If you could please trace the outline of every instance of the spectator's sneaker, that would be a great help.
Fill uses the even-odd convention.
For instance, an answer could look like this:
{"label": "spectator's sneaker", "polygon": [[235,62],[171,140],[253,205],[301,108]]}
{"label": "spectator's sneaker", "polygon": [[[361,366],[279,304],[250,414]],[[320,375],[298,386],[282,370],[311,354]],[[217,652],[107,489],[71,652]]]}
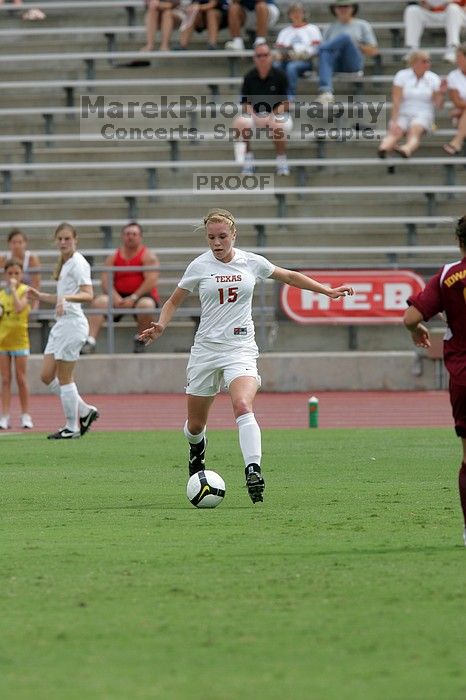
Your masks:
{"label": "spectator's sneaker", "polygon": [[100,415],[96,407],[91,407],[90,411],[86,416],[80,417],[79,421],[80,423],[80,433],[82,437],[90,428],[92,423],[98,419]]}
{"label": "spectator's sneaker", "polygon": [[443,56],[443,60],[451,64],[456,64],[456,49],[453,47],[447,50]]}
{"label": "spectator's sneaker", "polygon": [[241,174],[246,175],[253,175],[255,171],[255,167],[254,156],[252,153],[248,152],[245,156],[241,171]]}
{"label": "spectator's sneaker", "polygon": [[286,176],[290,175],[290,172],[288,164],[286,157],[280,156],[276,160],[276,172],[277,176]]}
{"label": "spectator's sneaker", "polygon": [[226,42],[225,45],[225,49],[230,50],[244,50],[244,47],[245,48],[243,39],[240,37],[236,37],[231,40]]}
{"label": "spectator's sneaker", "polygon": [[200,443],[196,444],[190,444],[189,465],[188,463],[189,477],[198,472],[205,470],[205,456],[207,444],[207,438],[205,437]]}
{"label": "spectator's sneaker", "polygon": [[47,439],[51,440],[72,439],[81,438],[81,431],[72,431],[66,427],[64,427],[55,433],[47,435]]}
{"label": "spectator's sneaker", "polygon": [[257,37],[256,37],[253,44],[253,48],[255,48],[263,44],[266,44],[267,42],[266,38],[264,37],[259,36]]}
{"label": "spectator's sneaker", "polygon": [[325,91],[321,93],[316,97],[316,101],[317,101],[324,105],[329,104],[334,102],[334,96],[332,92],[330,91]]}
{"label": "spectator's sneaker", "polygon": [[0,419],[0,430],[6,430],[10,428],[11,428],[11,426],[9,420],[9,415],[3,415]]}
{"label": "spectator's sneaker", "polygon": [[80,351],[80,355],[87,355],[95,353],[96,349],[96,344],[94,343],[89,342],[89,340],[86,340]]}
{"label": "spectator's sneaker", "polygon": [[25,413],[21,415],[21,427],[25,429],[31,429],[33,428],[33,424],[31,416]]}
{"label": "spectator's sneaker", "polygon": [[145,353],[146,351],[146,346],[144,341],[143,340],[139,340],[137,336],[134,337],[133,346],[133,353],[139,354],[140,353]]}
{"label": "spectator's sneaker", "polygon": [[265,487],[265,482],[261,474],[259,465],[252,463],[246,467],[245,471],[246,479],[246,484],[248,491],[248,493],[253,503],[259,502],[263,502],[263,494]]}

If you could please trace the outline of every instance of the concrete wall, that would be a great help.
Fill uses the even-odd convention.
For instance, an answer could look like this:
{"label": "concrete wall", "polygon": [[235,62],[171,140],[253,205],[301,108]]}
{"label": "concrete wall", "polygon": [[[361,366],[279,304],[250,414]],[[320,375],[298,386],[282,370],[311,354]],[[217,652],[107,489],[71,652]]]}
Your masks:
{"label": "concrete wall", "polygon": [[[394,351],[390,352],[284,353],[268,353],[261,356],[259,362],[263,391],[303,391],[308,392],[330,390],[428,390],[438,388],[435,363],[425,358],[415,364],[416,354],[412,351]],[[184,354],[161,354],[139,355],[130,354],[85,356],[79,360],[76,371],[76,378],[81,392],[110,394],[121,393],[151,393],[156,392],[183,393],[188,355]],[[42,355],[30,355],[29,377],[31,394],[47,393],[39,378]],[[415,367],[423,372],[419,375],[412,374]]]}

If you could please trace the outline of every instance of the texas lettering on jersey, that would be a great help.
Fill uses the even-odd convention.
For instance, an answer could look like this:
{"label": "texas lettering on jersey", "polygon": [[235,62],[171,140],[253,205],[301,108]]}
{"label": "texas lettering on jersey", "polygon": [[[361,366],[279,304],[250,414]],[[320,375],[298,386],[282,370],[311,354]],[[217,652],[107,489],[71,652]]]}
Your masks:
{"label": "texas lettering on jersey", "polygon": [[238,282],[242,281],[242,276],[240,275],[211,275],[214,276],[217,283]]}

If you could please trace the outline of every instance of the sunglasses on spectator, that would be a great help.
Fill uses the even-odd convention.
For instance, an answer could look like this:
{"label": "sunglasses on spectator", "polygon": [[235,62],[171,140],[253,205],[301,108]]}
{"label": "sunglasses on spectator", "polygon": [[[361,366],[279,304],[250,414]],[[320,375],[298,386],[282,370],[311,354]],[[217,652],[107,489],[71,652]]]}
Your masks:
{"label": "sunglasses on spectator", "polygon": [[265,52],[267,53],[257,53],[253,56],[256,58],[259,58],[266,57],[270,56],[270,52]]}

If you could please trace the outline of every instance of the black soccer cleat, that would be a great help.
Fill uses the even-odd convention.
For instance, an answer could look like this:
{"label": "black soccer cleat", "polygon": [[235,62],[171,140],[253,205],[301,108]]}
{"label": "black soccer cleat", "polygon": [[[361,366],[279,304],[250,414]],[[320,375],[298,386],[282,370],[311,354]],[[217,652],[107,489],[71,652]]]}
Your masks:
{"label": "black soccer cleat", "polygon": [[196,473],[205,470],[205,456],[207,444],[207,438],[204,438],[200,443],[196,444],[190,444],[190,450],[188,467],[189,473],[189,477]]}
{"label": "black soccer cleat", "polygon": [[261,474],[260,466],[254,463],[247,465],[245,470],[246,480],[246,484],[248,491],[248,493],[253,503],[259,502],[263,502],[263,494],[265,487],[265,482]]}
{"label": "black soccer cleat", "polygon": [[47,439],[51,440],[74,439],[81,437],[81,431],[72,431],[65,427],[56,432],[47,436]]}
{"label": "black soccer cleat", "polygon": [[94,421],[98,419],[100,415],[97,409],[93,407],[86,416],[82,417],[81,416],[79,420],[80,424],[80,435],[83,436],[89,429]]}

